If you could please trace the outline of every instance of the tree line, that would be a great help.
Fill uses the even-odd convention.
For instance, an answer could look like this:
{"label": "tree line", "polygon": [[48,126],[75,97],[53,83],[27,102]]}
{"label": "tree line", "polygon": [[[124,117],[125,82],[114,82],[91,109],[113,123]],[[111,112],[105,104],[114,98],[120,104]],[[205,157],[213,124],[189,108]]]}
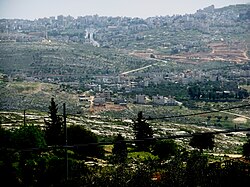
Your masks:
{"label": "tree line", "polygon": [[234,99],[240,99],[240,100],[248,97],[250,95],[249,94],[246,89],[240,88],[238,88],[238,86],[232,82],[222,84],[224,83],[216,81],[214,82],[207,82],[202,84],[202,83],[191,85],[189,85],[187,92],[190,98],[193,99],[199,100],[204,99],[211,101],[219,100],[222,101],[226,101]]}

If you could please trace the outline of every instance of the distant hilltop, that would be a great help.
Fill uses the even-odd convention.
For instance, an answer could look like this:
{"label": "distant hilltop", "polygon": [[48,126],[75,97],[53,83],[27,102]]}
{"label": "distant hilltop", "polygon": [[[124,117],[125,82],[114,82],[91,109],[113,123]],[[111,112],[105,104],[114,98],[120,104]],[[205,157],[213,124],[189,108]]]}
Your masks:
{"label": "distant hilltop", "polygon": [[[239,4],[237,5],[232,5],[221,8],[216,8],[212,5],[196,11],[194,14],[149,17],[145,19],[140,18],[122,17],[112,17],[93,15],[73,17],[60,15],[47,18],[41,18],[33,20],[13,19],[0,19],[0,40],[6,42],[30,42],[32,41],[48,43],[52,41],[63,42],[88,43],[96,47],[102,47],[109,48],[111,47],[127,49],[155,49],[160,47],[169,54],[176,54],[182,51],[190,52],[190,48],[195,51],[206,52],[209,48],[199,48],[203,43],[210,40],[219,40],[235,35],[249,33],[250,8],[250,4]],[[180,40],[180,35],[177,39],[175,37],[177,32],[184,32],[186,36],[190,32],[192,41]],[[195,32],[198,32],[204,36],[193,39]],[[173,42],[170,38],[175,38]]]}
{"label": "distant hilltop", "polygon": [[[46,17],[35,19],[33,20],[35,21],[41,19],[52,19],[59,20],[63,18],[66,19],[68,18],[73,19],[77,19],[83,17],[101,17],[118,18],[132,18],[132,17],[126,16],[100,16],[97,14],[93,15],[80,15],[76,18],[70,15],[61,15]],[[197,10],[196,13],[203,12],[211,12],[216,10],[225,9],[229,9],[233,8],[237,9],[237,8],[245,6],[249,8],[250,2],[249,3],[243,4],[239,4],[226,6],[221,8],[216,8],[215,5],[211,5],[202,9]],[[157,16],[153,16],[146,18],[133,17],[135,20],[136,19],[143,19],[145,20],[150,18],[159,17],[165,17],[171,16],[167,14],[165,15]],[[18,18],[14,19],[10,19],[2,18],[1,20],[28,20],[33,21],[30,19],[20,19]],[[186,15],[188,14],[176,14],[172,16]]]}

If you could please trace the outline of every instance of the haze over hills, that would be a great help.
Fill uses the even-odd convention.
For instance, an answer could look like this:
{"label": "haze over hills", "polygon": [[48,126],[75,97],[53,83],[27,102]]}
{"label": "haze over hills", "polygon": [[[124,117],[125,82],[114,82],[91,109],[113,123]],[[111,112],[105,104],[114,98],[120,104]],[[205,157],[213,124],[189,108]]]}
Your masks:
{"label": "haze over hills", "polygon": [[[80,16],[76,18],[69,16],[65,17],[61,15],[56,17],[42,18],[33,21],[27,20],[1,19],[0,27],[2,40],[6,39],[10,40],[13,39],[17,41],[41,41],[45,38],[51,40],[65,42],[75,42],[79,43],[88,42],[94,45],[104,47],[111,47],[131,49],[145,49],[150,48],[157,49],[167,48],[179,50],[180,45],[184,45],[183,49],[193,45],[199,45],[194,43],[198,43],[205,44],[204,49],[209,41],[216,40],[238,33],[239,34],[247,34],[249,18],[249,4],[243,4],[241,5],[234,5],[219,9],[215,9],[213,5],[198,11],[194,14],[178,15],[171,16],[151,17],[146,19],[123,17],[104,17],[96,15],[92,16]],[[184,33],[188,37],[182,39]],[[193,37],[195,37],[195,41],[190,41]],[[177,38],[172,36],[180,34]],[[179,41],[175,40],[179,37]]]}
{"label": "haze over hills", "polygon": [[[250,4],[240,4],[217,9],[212,6],[199,10],[194,14],[179,15],[159,17],[151,17],[146,19],[123,17],[104,17],[96,15],[74,18],[70,16],[61,16],[37,19],[33,21],[18,19],[0,19],[0,25],[1,55],[0,66],[1,72],[14,79],[18,78],[29,80],[61,84],[83,89],[87,89],[89,84],[101,84],[111,90],[128,89],[127,93],[133,90],[143,90],[142,81],[157,84],[167,81],[163,78],[167,76],[170,82],[191,82],[181,78],[181,74],[190,69],[204,69],[205,73],[199,73],[198,77],[209,77],[211,73],[203,67],[203,63],[211,62],[210,64],[225,62],[224,65],[214,65],[216,66],[227,66],[226,63],[248,63],[249,59],[249,34]],[[129,88],[132,82],[118,78],[126,74],[134,75],[131,81],[137,77],[135,88]],[[176,71],[177,79],[169,73],[173,70]],[[108,84],[99,76],[107,76]],[[157,72],[158,78],[151,77]],[[120,82],[118,87],[113,85]],[[178,62],[177,65],[170,64]]]}
{"label": "haze over hills", "polygon": [[149,1],[139,0],[129,0],[123,1],[109,0],[105,1],[99,0],[74,0],[74,2],[67,0],[52,0],[54,1],[46,0],[41,1],[25,0],[21,1],[17,0],[1,0],[0,5],[0,18],[7,18],[28,19],[32,20],[47,17],[61,15],[67,16],[70,15],[77,19],[78,16],[93,15],[105,16],[116,17],[134,17],[144,18],[160,16],[172,15],[176,15],[193,14],[199,9],[213,5],[217,8],[225,7],[225,6],[237,4],[244,4],[249,3],[249,0],[226,0],[222,1],[214,0],[205,0],[201,1],[191,0],[187,0],[184,2],[181,0],[174,0],[176,1],[166,0]]}
{"label": "haze over hills", "polygon": [[[187,84],[199,81],[212,80],[216,77],[221,77],[221,80],[231,80],[233,76],[237,75],[237,81],[246,82],[245,76],[248,75],[249,49],[249,21],[250,17],[249,4],[242,4],[216,9],[212,6],[199,10],[194,14],[179,15],[159,17],[151,17],[146,19],[123,17],[104,17],[96,15],[74,18],[70,16],[61,16],[37,19],[33,21],[18,19],[0,19],[0,27],[1,53],[0,66],[1,72],[11,80],[19,80],[38,81],[57,84],[61,85],[57,92],[71,88],[75,90],[93,90],[100,91],[104,88],[112,91],[114,96],[122,100],[128,93],[137,94],[142,93],[148,90],[150,96],[161,94],[168,95],[172,97],[187,97],[186,92],[178,93],[173,89],[167,93],[162,93],[159,88],[158,94],[149,89],[147,85],[156,85],[170,83],[179,83],[184,91],[186,86],[181,84]],[[3,94],[1,108],[6,109],[20,109],[23,105],[22,98],[23,93],[18,94],[11,90],[13,95]],[[49,101],[50,96],[36,90],[31,92],[34,96],[43,98]],[[227,67],[232,63],[241,64],[234,67],[234,74],[231,68],[225,68],[217,72],[212,68]],[[39,102],[36,106],[40,109],[46,109],[46,102]],[[73,106],[78,106],[75,98]],[[12,100],[13,105],[6,104]],[[3,93],[9,92],[10,87],[6,91]]]}

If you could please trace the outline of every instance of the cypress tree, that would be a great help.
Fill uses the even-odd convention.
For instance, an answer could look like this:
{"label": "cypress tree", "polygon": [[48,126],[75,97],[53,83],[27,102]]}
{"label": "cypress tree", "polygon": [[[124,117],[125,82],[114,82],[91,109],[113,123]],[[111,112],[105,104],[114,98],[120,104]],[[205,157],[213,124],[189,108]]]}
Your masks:
{"label": "cypress tree", "polygon": [[133,128],[135,136],[136,144],[139,151],[148,151],[150,146],[150,145],[154,142],[150,139],[153,138],[153,131],[152,129],[146,121],[147,120],[143,119],[142,112],[139,112],[138,114],[138,118],[135,120],[134,121]]}
{"label": "cypress tree", "polygon": [[49,107],[49,118],[50,118],[47,122],[45,119],[45,129],[46,141],[48,145],[62,145],[63,143],[63,122],[62,117],[61,117],[57,114],[58,110],[57,105],[54,100],[54,98],[51,98],[51,104]]}

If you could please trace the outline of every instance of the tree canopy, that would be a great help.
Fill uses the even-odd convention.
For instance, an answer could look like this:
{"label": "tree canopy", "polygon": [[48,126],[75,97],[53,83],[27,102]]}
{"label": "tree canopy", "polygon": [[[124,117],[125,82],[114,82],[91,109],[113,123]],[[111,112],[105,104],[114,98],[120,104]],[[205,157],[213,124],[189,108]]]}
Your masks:
{"label": "tree canopy", "polygon": [[125,143],[124,141],[125,139],[123,138],[121,134],[117,134],[119,135],[115,138],[114,142],[114,146],[112,150],[112,152],[114,156],[116,162],[120,163],[125,162],[126,159],[128,154],[127,149],[126,141]]}
{"label": "tree canopy", "polygon": [[171,158],[169,157],[176,154],[178,150],[178,146],[177,145],[174,141],[175,140],[161,140],[157,141],[153,147],[153,154],[157,155],[160,159],[166,159]]}
{"label": "tree canopy", "polygon": [[214,146],[214,139],[213,141],[214,135],[212,134],[194,134],[190,141],[189,145],[195,148],[197,148],[202,152],[203,149],[212,149]]}
{"label": "tree canopy", "polygon": [[72,125],[67,128],[67,133],[68,145],[76,145],[76,148],[73,150],[80,156],[103,156],[103,148],[97,145],[98,141],[98,139],[97,135],[92,132],[91,131],[84,128],[84,126],[78,125]]}
{"label": "tree canopy", "polygon": [[250,138],[249,136],[247,141],[243,146],[243,152],[242,150],[243,156],[245,156],[249,161],[250,159]]}
{"label": "tree canopy", "polygon": [[46,147],[46,143],[44,133],[39,127],[32,125],[24,125],[19,128],[15,129],[12,134],[12,141],[14,148],[22,149],[31,148],[42,148]]}

